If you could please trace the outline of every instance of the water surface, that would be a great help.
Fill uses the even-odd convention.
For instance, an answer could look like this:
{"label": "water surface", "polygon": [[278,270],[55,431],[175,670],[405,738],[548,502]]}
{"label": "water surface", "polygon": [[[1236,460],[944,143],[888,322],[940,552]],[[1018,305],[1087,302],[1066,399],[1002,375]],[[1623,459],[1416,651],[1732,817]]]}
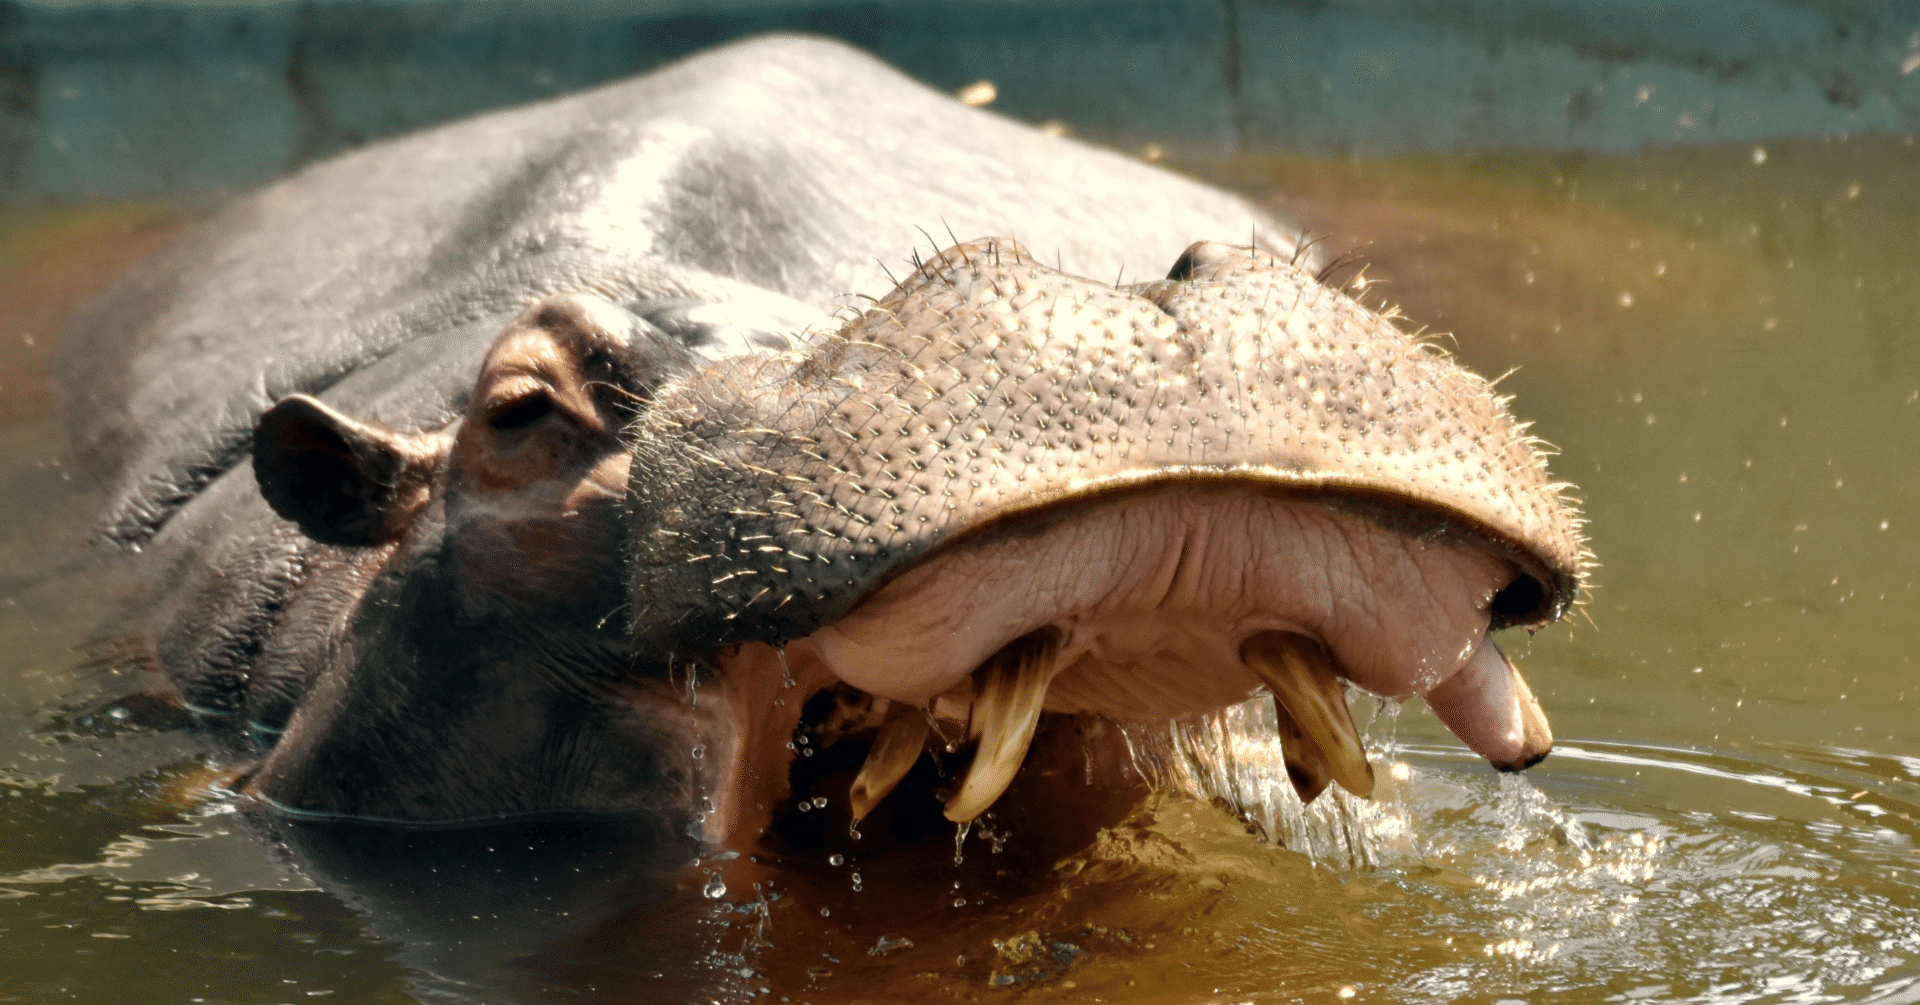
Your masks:
{"label": "water surface", "polygon": [[1591,599],[1567,625],[1505,638],[1552,719],[1561,749],[1520,781],[1478,765],[1420,708],[1380,712],[1370,729],[1385,787],[1375,803],[1299,812],[1248,715],[1136,741],[1188,751],[1165,794],[1058,856],[1011,810],[953,849],[835,863],[708,862],[662,879],[615,833],[529,828],[451,837],[263,831],[226,801],[192,737],[134,701],[138,672],[111,644],[114,605],[135,588],[83,544],[96,493],[65,461],[44,379],[48,348],[77,299],[170,231],[178,214],[133,205],[13,212],[0,223],[0,465],[0,790],[0,1001],[624,1000],[1341,1002],[1920,1002],[1919,741],[1911,647],[1920,604],[1920,162],[1910,137],[1860,137],[1598,156],[1546,155],[1177,163],[1270,203],[1340,250],[1361,246],[1369,300],[1392,303],[1499,385],[1560,453],[1553,470],[1581,487],[1600,567]]}

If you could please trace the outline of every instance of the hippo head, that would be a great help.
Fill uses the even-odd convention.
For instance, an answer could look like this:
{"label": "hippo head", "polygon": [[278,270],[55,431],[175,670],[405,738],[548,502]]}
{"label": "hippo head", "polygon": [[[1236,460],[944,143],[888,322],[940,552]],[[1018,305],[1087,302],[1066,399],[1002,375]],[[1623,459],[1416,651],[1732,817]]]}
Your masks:
{"label": "hippo head", "polygon": [[837,735],[867,746],[848,795],[856,819],[888,797],[936,733],[972,759],[942,795],[947,819],[972,821],[1010,785],[1046,712],[1144,723],[1219,709],[1266,688],[1275,695],[1288,774],[1307,800],[1334,782],[1365,796],[1373,779],[1344,699],[1346,683],[1389,698],[1421,696],[1463,741],[1503,770],[1534,764],[1552,745],[1544,715],[1490,632],[1552,622],[1577,598],[1587,561],[1574,505],[1489,384],[1288,260],[1222,244],[1194,244],[1161,281],[1118,288],[1055,271],[1009,240],[989,239],[949,248],[836,333],[795,348],[701,360],[620,308],[587,295],[536,304],[496,341],[465,416],[447,429],[401,437],[296,397],[270,411],[257,438],[256,468],[269,501],[314,537],[371,549],[364,589],[322,678],[251,785],[291,809],[411,820],[570,810],[684,808],[708,840],[751,844],[784,799],[809,696],[836,695]]}

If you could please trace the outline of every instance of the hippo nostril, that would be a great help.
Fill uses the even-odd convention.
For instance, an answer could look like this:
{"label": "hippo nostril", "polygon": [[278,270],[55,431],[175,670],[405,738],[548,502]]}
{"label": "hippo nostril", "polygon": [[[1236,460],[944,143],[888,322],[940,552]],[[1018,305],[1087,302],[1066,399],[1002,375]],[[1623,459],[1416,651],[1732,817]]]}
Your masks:
{"label": "hippo nostril", "polygon": [[1165,278],[1172,281],[1185,281],[1191,278],[1195,264],[1191,247],[1176,260],[1176,261]]}
{"label": "hippo nostril", "polygon": [[1532,576],[1523,574],[1495,594],[1490,604],[1491,626],[1493,630],[1529,620],[1539,609],[1545,599],[1545,590],[1539,581]]}
{"label": "hippo nostril", "polygon": [[1239,249],[1215,241],[1198,241],[1188,247],[1175,262],[1166,278],[1171,281],[1187,281],[1192,279],[1196,269],[1233,258],[1239,253]]}

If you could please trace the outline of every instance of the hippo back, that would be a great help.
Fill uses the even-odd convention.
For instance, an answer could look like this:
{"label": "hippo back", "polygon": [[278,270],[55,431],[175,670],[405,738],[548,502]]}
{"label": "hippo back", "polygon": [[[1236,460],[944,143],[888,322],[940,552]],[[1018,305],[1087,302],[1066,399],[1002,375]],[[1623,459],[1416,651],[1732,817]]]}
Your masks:
{"label": "hippo back", "polygon": [[256,418],[277,399],[302,391],[401,430],[438,426],[459,413],[491,337],[527,304],[550,293],[591,291],[623,305],[712,357],[784,340],[836,310],[885,293],[909,249],[960,237],[1007,233],[1070,270],[1097,277],[1157,277],[1196,238],[1257,242],[1286,255],[1294,244],[1249,203],[1142,163],[965,107],[842,45],[796,37],[744,41],[629,82],[423,132],[325,162],[236,203],[128,274],[83,316],[63,348],[57,373],[66,420],[82,459],[113,491],[102,537],[138,549],[209,485],[244,466]]}

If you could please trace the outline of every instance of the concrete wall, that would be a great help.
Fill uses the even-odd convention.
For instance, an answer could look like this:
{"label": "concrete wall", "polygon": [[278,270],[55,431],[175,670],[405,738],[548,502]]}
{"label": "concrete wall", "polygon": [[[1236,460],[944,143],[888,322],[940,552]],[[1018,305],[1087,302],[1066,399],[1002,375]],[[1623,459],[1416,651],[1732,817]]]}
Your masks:
{"label": "concrete wall", "polygon": [[1920,3],[1760,0],[1636,3],[1553,0],[1166,0],[1088,4],[1026,0],[753,0],[554,3],[451,0],[284,3],[61,3],[0,0],[0,201],[199,195],[256,184],[319,156],[396,133],[637,73],[719,42],[758,32],[791,29],[842,38],[940,88],[953,89],[983,77],[999,85],[998,111],[1032,121],[1063,120],[1080,135],[1125,146],[1151,141],[1223,153],[1239,150],[1361,154],[1525,147],[1606,149],[1779,136],[1920,128]]}

